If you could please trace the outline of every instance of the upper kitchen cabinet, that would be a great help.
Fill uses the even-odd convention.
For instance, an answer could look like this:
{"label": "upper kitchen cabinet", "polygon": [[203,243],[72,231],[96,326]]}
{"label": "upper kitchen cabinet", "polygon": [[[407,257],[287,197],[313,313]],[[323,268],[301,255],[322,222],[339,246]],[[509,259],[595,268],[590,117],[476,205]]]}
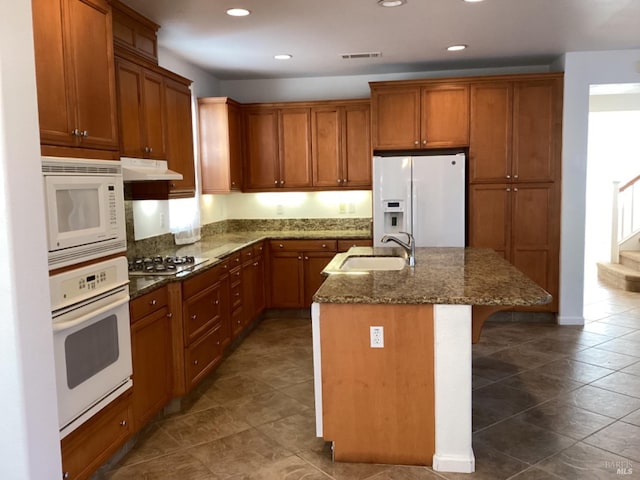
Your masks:
{"label": "upper kitchen cabinet", "polygon": [[111,0],[113,12],[113,31],[114,43],[119,50],[121,55],[129,53],[137,57],[140,57],[155,64],[158,64],[157,39],[157,31],[161,27],[117,0]]}
{"label": "upper kitchen cabinet", "polygon": [[310,116],[310,108],[292,108],[260,107],[252,106],[245,113],[246,163],[247,171],[245,182],[245,190],[269,190],[279,188],[297,189],[311,187],[312,181],[311,167]]}
{"label": "upper kitchen cabinet", "polygon": [[202,186],[203,194],[225,193],[242,189],[242,118],[239,104],[231,99],[224,97],[198,98],[200,155]]}
{"label": "upper kitchen cabinet", "polygon": [[337,105],[313,107],[311,111],[313,182],[314,187],[334,187],[371,188],[370,108],[368,101],[356,101],[342,105]]}
{"label": "upper kitchen cabinet", "polygon": [[[118,144],[111,8],[107,0],[32,0],[34,33],[35,59],[41,142],[44,154],[74,156],[80,155],[91,158],[117,158]],[[72,147],[84,149],[80,151],[63,147]]]}
{"label": "upper kitchen cabinet", "polygon": [[195,196],[195,175],[192,118],[190,82],[186,84],[166,77],[164,81],[166,127],[166,146],[167,160],[169,169],[177,171],[183,175],[183,180],[173,180],[169,182],[169,197],[174,198],[191,197]]}
{"label": "upper kitchen cabinet", "polygon": [[164,124],[165,109],[164,102],[164,81],[162,76],[152,71],[128,61],[117,58],[116,63],[118,99],[118,107],[120,131],[120,151],[122,156],[142,158],[161,159],[166,159],[165,142],[165,132],[166,128]]}
{"label": "upper kitchen cabinet", "polygon": [[471,86],[471,125],[469,159],[469,174],[471,182],[541,182],[554,181],[559,174],[561,133],[562,99],[562,76],[557,74],[545,74],[506,81],[502,80],[477,83]]}
{"label": "upper kitchen cabinet", "polygon": [[469,88],[467,84],[428,82],[389,82],[371,83],[373,150],[393,150],[460,147],[469,145]]}

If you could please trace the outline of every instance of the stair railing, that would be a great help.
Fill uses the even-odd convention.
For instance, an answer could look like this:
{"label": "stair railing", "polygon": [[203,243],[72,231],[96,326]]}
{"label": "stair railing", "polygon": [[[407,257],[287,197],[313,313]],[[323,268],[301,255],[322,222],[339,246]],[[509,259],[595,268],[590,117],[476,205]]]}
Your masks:
{"label": "stair railing", "polygon": [[640,175],[620,187],[620,181],[613,181],[612,215],[611,248],[611,263],[619,263],[619,258],[620,244],[626,239],[640,229]]}

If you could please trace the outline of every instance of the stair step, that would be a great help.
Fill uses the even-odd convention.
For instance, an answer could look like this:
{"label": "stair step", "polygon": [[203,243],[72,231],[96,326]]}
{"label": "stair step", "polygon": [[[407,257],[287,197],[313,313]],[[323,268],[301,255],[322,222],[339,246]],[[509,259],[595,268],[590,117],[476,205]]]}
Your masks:
{"label": "stair step", "polygon": [[610,286],[632,292],[640,292],[640,271],[637,269],[626,265],[609,263],[598,263],[598,278]]}
{"label": "stair step", "polygon": [[620,255],[620,263],[640,271],[640,251],[629,250],[625,250],[620,252],[619,257]]}

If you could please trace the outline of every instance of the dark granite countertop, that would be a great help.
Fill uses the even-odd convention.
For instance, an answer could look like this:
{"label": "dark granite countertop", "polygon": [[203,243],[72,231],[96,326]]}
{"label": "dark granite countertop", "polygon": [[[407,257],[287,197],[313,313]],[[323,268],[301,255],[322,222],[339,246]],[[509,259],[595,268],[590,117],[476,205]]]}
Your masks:
{"label": "dark granite countertop", "polygon": [[171,248],[150,252],[148,254],[171,255],[192,255],[196,257],[207,258],[208,260],[189,271],[185,271],[173,276],[130,276],[129,290],[131,299],[135,298],[169,283],[182,281],[190,276],[204,271],[217,265],[227,256],[245,247],[262,240],[279,239],[367,239],[371,237],[366,231],[358,230],[292,230],[290,231],[253,231],[219,234],[205,238],[193,244],[181,246],[177,245]]}
{"label": "dark granite countertop", "polygon": [[354,247],[347,253],[337,255],[324,270],[329,276],[314,296],[314,301],[319,303],[414,304],[456,304],[502,306],[532,306],[550,303],[552,296],[492,250],[477,248],[416,248],[416,267],[405,266],[402,270],[347,273],[339,270],[340,265],[349,256],[393,255],[402,256],[402,250],[395,248]]}

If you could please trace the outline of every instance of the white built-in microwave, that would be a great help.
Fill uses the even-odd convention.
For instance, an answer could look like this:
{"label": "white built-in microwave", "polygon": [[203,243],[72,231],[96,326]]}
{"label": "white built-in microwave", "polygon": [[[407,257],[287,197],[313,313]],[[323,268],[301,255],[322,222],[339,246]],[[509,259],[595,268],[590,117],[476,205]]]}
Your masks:
{"label": "white built-in microwave", "polygon": [[77,159],[72,158],[43,157],[42,164],[46,210],[48,245],[48,261],[50,270],[98,258],[126,250],[126,236],[122,171],[119,161]]}

